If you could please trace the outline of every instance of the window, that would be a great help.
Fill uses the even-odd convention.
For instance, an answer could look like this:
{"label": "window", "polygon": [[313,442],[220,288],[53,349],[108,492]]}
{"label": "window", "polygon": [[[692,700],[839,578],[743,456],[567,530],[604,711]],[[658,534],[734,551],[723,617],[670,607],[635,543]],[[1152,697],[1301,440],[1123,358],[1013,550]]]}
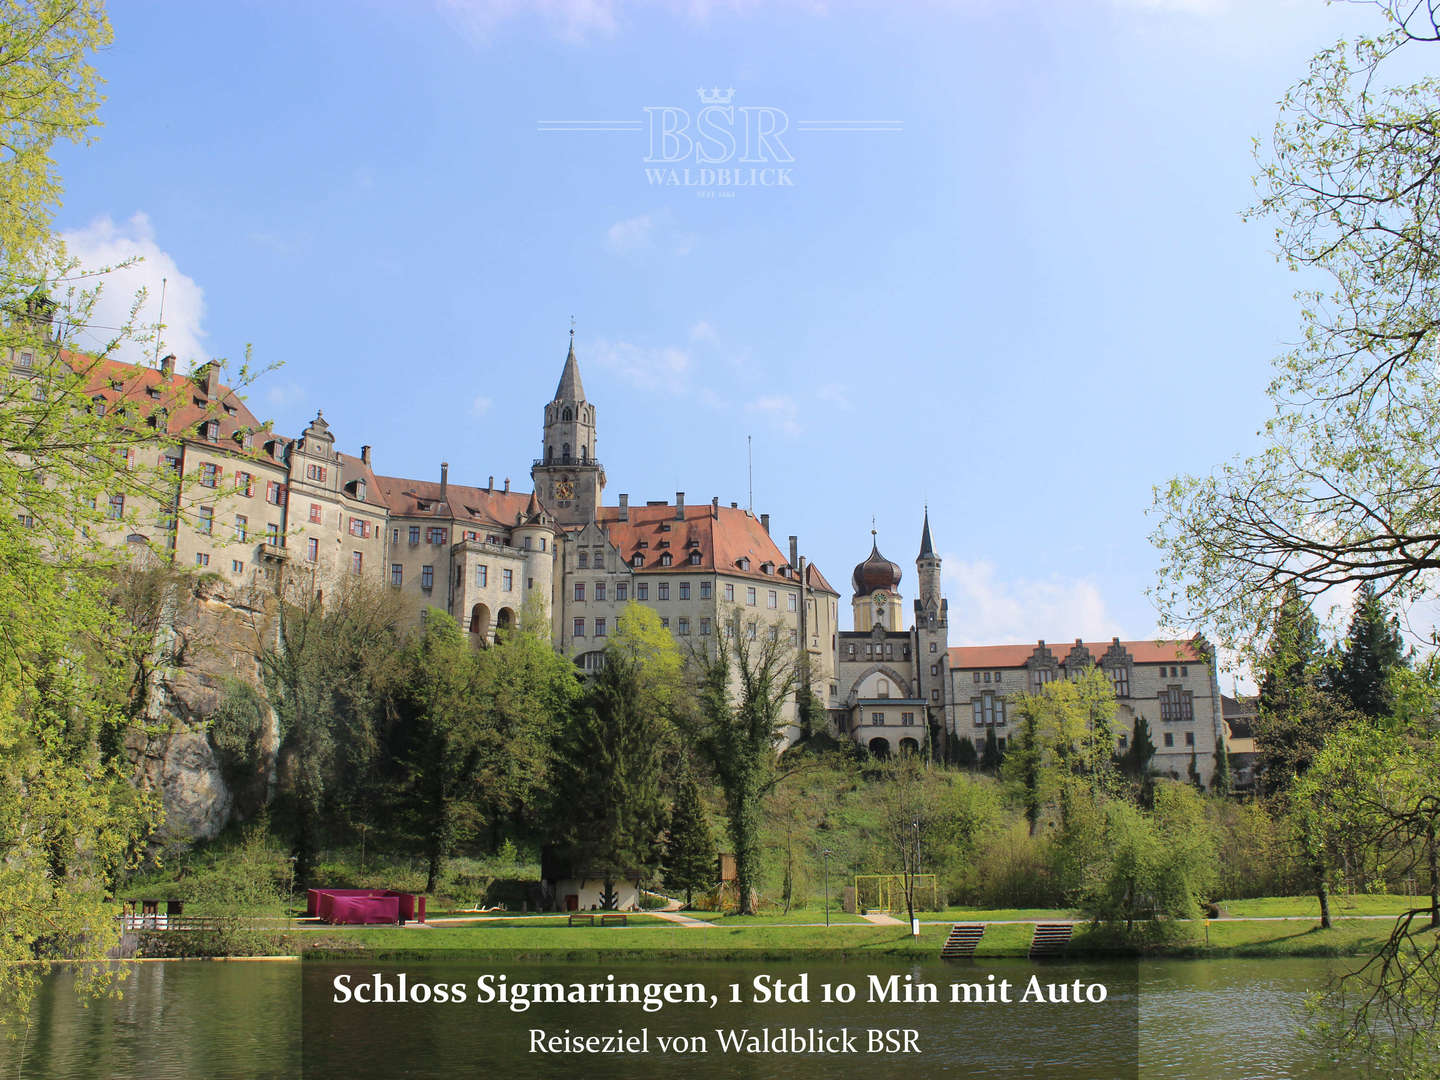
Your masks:
{"label": "window", "polygon": [[1112,686],[1115,697],[1130,697],[1130,673],[1128,667],[1119,666],[1111,668],[1108,672]]}
{"label": "window", "polygon": [[248,533],[248,519],[246,515],[236,515],[234,525],[234,531],[235,539],[240,542],[246,542]]}
{"label": "window", "polygon": [[403,585],[403,564],[391,564],[391,585],[398,587]]}
{"label": "window", "polygon": [[244,573],[244,562],[239,560],[232,560],[232,573],[239,575]]}
{"label": "window", "polygon": [[22,369],[30,369],[33,365],[33,355],[29,350],[20,352],[17,366]]}
{"label": "window", "polygon": [[413,525],[408,527],[408,543],[412,546],[418,545],[420,541],[420,526]]}
{"label": "window", "polygon": [[981,697],[972,699],[973,722],[975,726],[1002,726],[1006,724],[1006,702],[1001,698],[990,692],[985,692]]}
{"label": "window", "polygon": [[1193,692],[1185,691],[1178,685],[1172,685],[1166,690],[1160,692],[1161,718],[1163,722],[1193,722]]}
{"label": "window", "polygon": [[[181,468],[181,461],[180,456],[166,453],[161,463],[163,465],[172,472],[179,473]],[[245,493],[248,495],[253,495],[253,488]]]}
{"label": "window", "polygon": [[327,468],[316,464],[309,464],[307,467],[307,479],[309,480],[323,483],[327,477]]}
{"label": "window", "polygon": [[644,556],[636,552],[631,561],[632,567],[639,568],[644,566]]}
{"label": "window", "polygon": [[746,602],[748,606],[755,606],[757,602],[757,591],[755,587],[747,587],[746,594]]}
{"label": "window", "polygon": [[607,633],[606,619],[603,616],[595,619],[594,636],[599,637],[604,637]]}
{"label": "window", "polygon": [[352,551],[351,572],[357,575],[361,573],[363,568],[363,554],[358,551]]}
{"label": "window", "polygon": [[709,636],[711,632],[711,621],[709,617],[702,617],[699,622],[699,631],[701,636]]}
{"label": "window", "polygon": [[581,638],[585,636],[585,620],[582,618],[575,618],[573,621],[573,627],[572,636],[576,638]]}
{"label": "window", "polygon": [[798,597],[792,593],[787,595],[787,610],[791,612],[797,611]]}
{"label": "window", "polygon": [[701,564],[702,558],[701,554],[699,550],[694,550],[689,553],[688,560],[689,564],[697,566]]}
{"label": "window", "polygon": [[266,501],[274,505],[284,506],[286,502],[286,485],[270,480],[267,484]]}
{"label": "window", "polygon": [[593,569],[602,570],[605,568],[605,560],[603,552],[597,550],[594,555],[593,564]]}
{"label": "window", "polygon": [[316,524],[323,524],[322,508],[320,504],[311,503],[309,510],[309,522]]}
{"label": "window", "polygon": [[573,599],[577,602],[585,602],[585,587],[584,583],[578,582],[573,585]]}
{"label": "window", "polygon": [[427,543],[434,545],[442,545],[446,543],[448,538],[448,529],[440,527],[427,529]]}
{"label": "window", "polygon": [[778,609],[778,596],[777,591],[772,589],[773,590],[768,590],[767,599],[767,608],[773,610]]}
{"label": "window", "polygon": [[210,558],[209,554],[201,552],[196,554],[196,567],[208,567]]}
{"label": "window", "polygon": [[669,629],[669,620],[668,616],[661,616],[661,622],[662,628]]}
{"label": "window", "polygon": [[204,438],[212,442],[218,440],[220,427],[218,420],[210,420],[205,423],[204,428]]}
{"label": "window", "polygon": [[628,594],[628,583],[624,582],[617,582],[615,586],[615,599],[618,601],[626,601]]}
{"label": "window", "polygon": [[1117,744],[1119,749],[1124,750],[1128,747],[1128,735],[1124,733],[1118,734],[1118,740]]}
{"label": "window", "polygon": [[702,600],[708,600],[712,598],[712,583],[709,581],[702,581],[700,584],[700,596]]}
{"label": "window", "polygon": [[735,589],[733,584],[726,584],[724,587],[724,597],[727,602],[733,603],[735,599]]}
{"label": "window", "polygon": [[547,549],[547,542],[546,538],[542,537],[540,539],[540,551],[544,553]]}
{"label": "window", "polygon": [[973,682],[978,685],[981,681],[981,673],[977,671],[973,673]]}
{"label": "window", "polygon": [[218,483],[219,470],[216,464],[210,463],[202,463],[200,474],[200,485],[209,488],[215,488]]}
{"label": "window", "polygon": [[931,664],[931,676],[938,676],[939,672],[939,664]]}
{"label": "window", "polygon": [[657,587],[658,600],[669,600],[669,582],[660,582]]}
{"label": "window", "polygon": [[588,569],[589,565],[589,556],[588,552],[583,550],[578,553],[577,560],[577,564],[579,568]]}
{"label": "window", "polygon": [[929,651],[934,654],[937,650],[937,644],[932,641],[929,645]]}
{"label": "window", "polygon": [[789,631],[789,641],[792,646],[798,645],[798,629],[792,627]]}
{"label": "window", "polygon": [[1055,678],[1055,673],[1054,669],[1046,668],[1038,668],[1031,671],[1031,676],[1033,682],[1037,688],[1042,687],[1046,684],[1052,682]]}
{"label": "window", "polygon": [[885,722],[885,714],[882,712],[872,712],[871,717],[872,724],[876,726],[884,726]]}
{"label": "window", "polygon": [[[307,562],[312,563],[318,562],[318,539],[310,537],[307,541],[307,549],[306,556]],[[358,562],[355,567],[358,573]],[[278,542],[278,533],[276,539]]]}
{"label": "window", "polygon": [[636,584],[636,599],[639,601],[648,601],[648,583],[641,582]]}
{"label": "window", "polygon": [[670,552],[666,552],[661,555],[660,564],[667,567],[672,565],[673,560]]}
{"label": "window", "polygon": [[757,636],[757,623],[754,621],[750,621],[746,627],[746,635],[749,640],[756,640]]}
{"label": "window", "polygon": [[17,514],[17,520],[22,527],[27,528],[34,528],[34,520],[32,515],[22,514]]}
{"label": "window", "polygon": [[937,702],[939,701],[940,693],[938,689],[931,689],[931,700]]}
{"label": "window", "polygon": [[513,571],[510,569],[504,569],[502,572],[502,591],[513,591]]}
{"label": "window", "polygon": [[238,493],[246,497],[252,497],[254,493],[254,479],[252,475],[246,472],[237,472],[235,478],[235,488]]}
{"label": "window", "polygon": [[1184,745],[1192,747],[1195,745],[1193,730],[1185,732]]}
{"label": "window", "polygon": [[983,682],[989,684],[992,680],[992,676],[991,672],[987,671],[983,673]]}
{"label": "window", "polygon": [[679,585],[679,599],[684,600],[690,599],[690,582],[681,582]]}
{"label": "window", "polygon": [[368,538],[370,534],[370,523],[363,519],[353,517],[350,519],[349,530],[351,535],[357,537]]}
{"label": "window", "polygon": [[901,724],[904,725],[913,725],[915,722],[915,714],[912,712],[902,712],[900,716]]}
{"label": "window", "polygon": [[1168,748],[1173,747],[1174,743],[1174,736],[1172,732],[1164,732],[1163,741],[1164,746]]}
{"label": "window", "polygon": [[279,526],[274,523],[267,523],[266,528],[266,544],[275,547],[280,546],[280,539]]}
{"label": "window", "polygon": [[678,633],[682,636],[689,636],[690,632],[690,621],[688,617],[681,616],[678,620]]}
{"label": "window", "polygon": [[1180,677],[1188,677],[1188,666],[1182,665],[1180,669]]}
{"label": "window", "polygon": [[488,566],[482,564],[476,566],[476,587],[483,588],[487,587],[488,581]]}
{"label": "window", "polygon": [[434,582],[434,570],[432,565],[423,565],[421,569],[421,588],[426,591],[432,591]]}
{"label": "window", "polygon": [[200,507],[198,513],[197,529],[200,533],[208,535],[213,534],[214,510],[210,507]]}
{"label": "window", "polygon": [[[1003,673],[997,670],[994,674],[994,681],[997,683],[1001,682]],[[933,650],[933,642],[932,644],[932,652]]]}

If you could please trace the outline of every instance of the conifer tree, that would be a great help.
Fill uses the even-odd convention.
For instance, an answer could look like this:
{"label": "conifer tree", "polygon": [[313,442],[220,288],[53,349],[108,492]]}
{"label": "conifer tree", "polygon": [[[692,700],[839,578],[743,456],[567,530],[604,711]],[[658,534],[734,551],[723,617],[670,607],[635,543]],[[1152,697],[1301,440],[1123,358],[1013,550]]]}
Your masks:
{"label": "conifer tree", "polygon": [[1357,592],[1356,602],[1333,681],[1335,689],[1359,712],[1378,719],[1389,714],[1393,704],[1389,680],[1391,671],[1407,663],[1397,619],[1377,596],[1373,585],[1366,581]]}
{"label": "conifer tree", "polygon": [[685,889],[685,907],[691,907],[694,889],[711,886],[717,875],[717,853],[697,782],[688,768],[684,768],[680,777],[671,817],[665,852],[665,886],[672,889]]}
{"label": "conifer tree", "polygon": [[997,773],[1003,762],[1003,755],[998,744],[998,740],[994,726],[988,726],[980,762],[981,771],[991,774]]}
{"label": "conifer tree", "polygon": [[1132,730],[1130,745],[1121,759],[1121,768],[1128,775],[1136,779],[1143,779],[1149,774],[1156,747],[1152,739],[1148,722],[1143,715],[1137,715]]}
{"label": "conifer tree", "polygon": [[645,876],[659,865],[665,813],[661,792],[661,759],[668,725],[644,707],[645,691],[636,664],[622,655],[607,653],[605,666],[594,676],[576,717],[559,747],[550,834],[558,857],[574,872],[602,876],[607,905],[615,903],[615,880],[633,875]]}
{"label": "conifer tree", "polygon": [[958,736],[955,741],[955,763],[961,767],[973,771],[979,763],[979,754],[972,739],[967,736]]}

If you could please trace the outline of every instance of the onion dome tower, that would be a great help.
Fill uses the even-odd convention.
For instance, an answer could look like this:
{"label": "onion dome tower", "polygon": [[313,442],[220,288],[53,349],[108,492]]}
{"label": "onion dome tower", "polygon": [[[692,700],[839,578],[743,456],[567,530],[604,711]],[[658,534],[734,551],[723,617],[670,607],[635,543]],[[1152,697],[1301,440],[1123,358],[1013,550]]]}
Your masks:
{"label": "onion dome tower", "polygon": [[887,630],[902,630],[899,585],[903,575],[900,566],[879,553],[876,529],[872,528],[872,553],[864,561],[856,565],[852,574],[854,629],[862,632],[871,630],[877,623]]}

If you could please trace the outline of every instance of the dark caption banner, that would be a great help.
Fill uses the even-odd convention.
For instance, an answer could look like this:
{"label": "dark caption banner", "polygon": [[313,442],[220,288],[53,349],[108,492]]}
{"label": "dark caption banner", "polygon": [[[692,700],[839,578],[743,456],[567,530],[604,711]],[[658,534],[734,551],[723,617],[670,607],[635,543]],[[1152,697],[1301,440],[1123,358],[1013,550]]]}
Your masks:
{"label": "dark caption banner", "polygon": [[438,961],[376,964],[308,962],[303,965],[303,1064],[307,1080],[364,1080],[397,1077],[634,1077],[672,1071],[686,1077],[910,1078],[942,1074],[986,1078],[1134,1080],[1138,1075],[1139,970],[1134,962],[1034,963],[1025,961],[790,963],[597,962],[528,964]]}

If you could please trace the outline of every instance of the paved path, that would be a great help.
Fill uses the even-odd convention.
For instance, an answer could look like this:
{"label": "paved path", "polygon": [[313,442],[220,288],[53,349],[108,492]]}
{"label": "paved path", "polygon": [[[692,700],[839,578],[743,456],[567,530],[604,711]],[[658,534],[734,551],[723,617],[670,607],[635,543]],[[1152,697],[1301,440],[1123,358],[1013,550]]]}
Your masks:
{"label": "paved path", "polygon": [[904,926],[906,923],[885,913],[874,913],[859,916],[868,922],[875,925],[886,926]]}
{"label": "paved path", "polygon": [[697,927],[714,928],[716,924],[712,921],[701,920],[672,911],[661,911],[653,910],[647,913],[665,921],[688,927]]}

